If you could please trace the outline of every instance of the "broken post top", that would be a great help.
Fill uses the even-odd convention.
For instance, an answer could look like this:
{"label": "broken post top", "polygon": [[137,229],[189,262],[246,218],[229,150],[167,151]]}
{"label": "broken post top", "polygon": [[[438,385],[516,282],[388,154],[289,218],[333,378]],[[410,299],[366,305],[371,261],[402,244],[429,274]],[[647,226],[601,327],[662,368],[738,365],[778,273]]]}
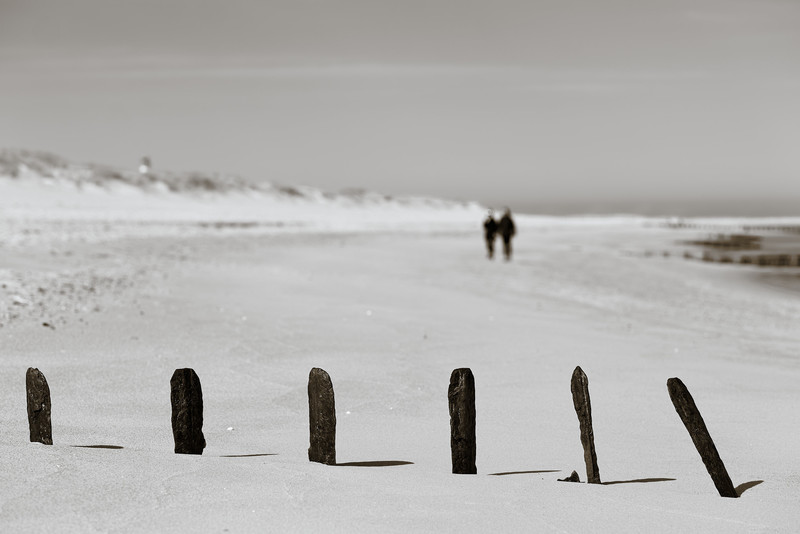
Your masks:
{"label": "broken post top", "polygon": [[463,377],[463,379],[468,380],[472,380],[474,384],[474,377],[472,372],[470,368],[457,368],[452,371],[450,379],[451,383],[454,383],[459,377]]}
{"label": "broken post top", "polygon": [[170,383],[172,389],[179,388],[182,390],[190,388],[197,393],[202,401],[202,390],[199,378],[193,368],[180,368],[175,370],[171,378]]}
{"label": "broken post top", "polygon": [[49,387],[45,377],[38,368],[28,368],[26,374],[26,387],[30,398],[31,394],[35,395],[35,399],[42,402],[45,397],[49,400]]}
{"label": "broken post top", "polygon": [[[695,401],[685,385],[678,377],[674,377],[667,380],[667,386],[670,397],[677,412],[682,419],[691,415],[691,409],[692,407],[697,410]],[[685,402],[675,402],[679,400],[684,398]],[[700,415],[698,410],[697,415]]]}
{"label": "broken post top", "polygon": [[324,370],[320,368],[314,367],[309,373],[309,380],[315,379],[316,380],[320,380],[324,381],[331,382],[329,374]]}
{"label": "broken post top", "polygon": [[[451,417],[454,415],[453,410],[460,407],[467,407],[474,412],[474,407],[475,385],[473,373],[470,368],[459,368],[452,371],[448,391],[448,398],[450,402]],[[458,401],[462,402],[462,405],[453,402]]]}
{"label": "broken post top", "polygon": [[176,376],[180,376],[193,375],[196,377],[197,375],[193,368],[176,368],[173,374],[172,380],[176,379]]}
{"label": "broken post top", "polygon": [[572,377],[572,384],[578,383],[588,386],[588,378],[587,376],[580,366],[576,366],[573,372]]}
{"label": "broken post top", "polygon": [[316,367],[311,369],[308,380],[308,387],[309,399],[311,402],[312,398],[316,402],[323,402],[328,405],[333,412],[335,418],[335,402],[332,381],[329,375],[325,370]]}

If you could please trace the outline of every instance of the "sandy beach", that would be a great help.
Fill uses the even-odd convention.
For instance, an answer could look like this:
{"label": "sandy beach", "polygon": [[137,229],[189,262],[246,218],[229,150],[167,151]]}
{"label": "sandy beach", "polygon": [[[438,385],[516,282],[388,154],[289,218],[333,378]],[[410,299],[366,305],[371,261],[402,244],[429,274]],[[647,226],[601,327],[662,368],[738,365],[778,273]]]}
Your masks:
{"label": "sandy beach", "polygon": [[[800,473],[792,462],[800,436],[796,325],[800,315],[795,271],[683,260],[678,242],[696,234],[642,218],[519,218],[514,261],[486,260],[477,220],[369,231],[202,226],[181,233],[169,225],[136,223],[147,232],[126,232],[116,220],[72,220],[72,232],[36,231],[44,219],[6,216],[3,247],[2,409],[0,521],[8,531],[159,532],[353,531],[744,532],[793,532],[800,518],[797,506]],[[471,367],[476,381],[478,475],[451,475],[447,389],[451,370]],[[200,457],[173,454],[168,381],[176,368],[194,368],[203,384],[206,449]],[[679,376],[692,392],[741,499],[720,498],[667,395],[666,379]],[[336,392],[338,467],[308,462],[307,377],[312,366],[329,372]],[[574,470],[587,477],[568,381],[577,364],[588,374],[602,486],[557,482]],[[53,446],[28,442],[24,377],[28,366],[43,371],[52,391]]]}

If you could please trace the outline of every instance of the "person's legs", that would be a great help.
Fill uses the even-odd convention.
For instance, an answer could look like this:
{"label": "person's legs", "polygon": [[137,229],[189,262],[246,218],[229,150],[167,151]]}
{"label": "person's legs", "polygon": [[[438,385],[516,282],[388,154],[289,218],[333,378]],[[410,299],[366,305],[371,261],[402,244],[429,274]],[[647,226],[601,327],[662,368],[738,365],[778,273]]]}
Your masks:
{"label": "person's legs", "polygon": [[506,261],[510,260],[512,252],[510,239],[511,238],[507,239],[504,238],[503,243],[504,253]]}
{"label": "person's legs", "polygon": [[492,239],[488,239],[487,237],[486,241],[488,254],[488,258],[491,259],[493,258],[494,248],[494,240]]}

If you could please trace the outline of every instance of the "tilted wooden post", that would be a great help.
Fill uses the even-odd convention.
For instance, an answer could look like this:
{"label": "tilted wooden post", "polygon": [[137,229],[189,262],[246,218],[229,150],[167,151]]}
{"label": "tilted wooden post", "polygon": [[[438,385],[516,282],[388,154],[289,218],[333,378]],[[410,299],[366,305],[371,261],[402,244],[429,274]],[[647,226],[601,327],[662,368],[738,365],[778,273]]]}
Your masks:
{"label": "tilted wooden post", "polygon": [[51,408],[51,402],[49,386],[45,377],[37,368],[28,368],[26,375],[26,385],[27,411],[29,423],[30,439],[31,442],[39,442],[48,445],[52,445]]}
{"label": "tilted wooden post", "polygon": [[310,371],[308,383],[309,415],[310,445],[308,452],[309,461],[332,465],[336,465],[336,451],[335,447],[336,429],[336,419],[334,391],[330,377],[327,372],[319,368],[314,368]]}
{"label": "tilted wooden post", "polygon": [[702,417],[689,391],[678,377],[668,379],[667,384],[670,397],[676,410],[687,430],[701,458],[721,497],[738,498],[738,494],[735,489],[710,435]]}
{"label": "tilted wooden post", "polygon": [[193,369],[189,368],[175,370],[170,382],[172,413],[171,420],[176,454],[190,454],[201,455],[206,444],[202,430],[203,422],[203,404],[201,384],[197,375]]}
{"label": "tilted wooden post", "polygon": [[579,366],[574,369],[571,380],[571,389],[574,407],[576,411],[580,426],[581,440],[584,451],[584,458],[586,466],[587,478],[587,483],[600,484],[599,468],[597,462],[593,431],[590,399],[588,387],[588,378]]}
{"label": "tilted wooden post", "polygon": [[452,474],[476,474],[476,420],[474,376],[469,368],[460,368],[452,371],[448,391],[449,411],[450,415]]}

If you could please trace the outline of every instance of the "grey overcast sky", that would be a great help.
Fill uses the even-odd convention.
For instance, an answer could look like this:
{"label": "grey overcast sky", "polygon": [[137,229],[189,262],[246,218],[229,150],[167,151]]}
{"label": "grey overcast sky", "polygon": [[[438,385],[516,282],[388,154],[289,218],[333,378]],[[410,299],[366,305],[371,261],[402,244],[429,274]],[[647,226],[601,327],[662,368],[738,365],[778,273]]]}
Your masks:
{"label": "grey overcast sky", "polygon": [[75,160],[135,167],[141,155],[149,155],[158,169],[234,172],[250,179],[317,186],[329,191],[358,186],[390,194],[427,194],[518,206],[570,203],[599,206],[674,201],[800,199],[800,0],[219,0],[0,0],[0,147],[44,149]]}

